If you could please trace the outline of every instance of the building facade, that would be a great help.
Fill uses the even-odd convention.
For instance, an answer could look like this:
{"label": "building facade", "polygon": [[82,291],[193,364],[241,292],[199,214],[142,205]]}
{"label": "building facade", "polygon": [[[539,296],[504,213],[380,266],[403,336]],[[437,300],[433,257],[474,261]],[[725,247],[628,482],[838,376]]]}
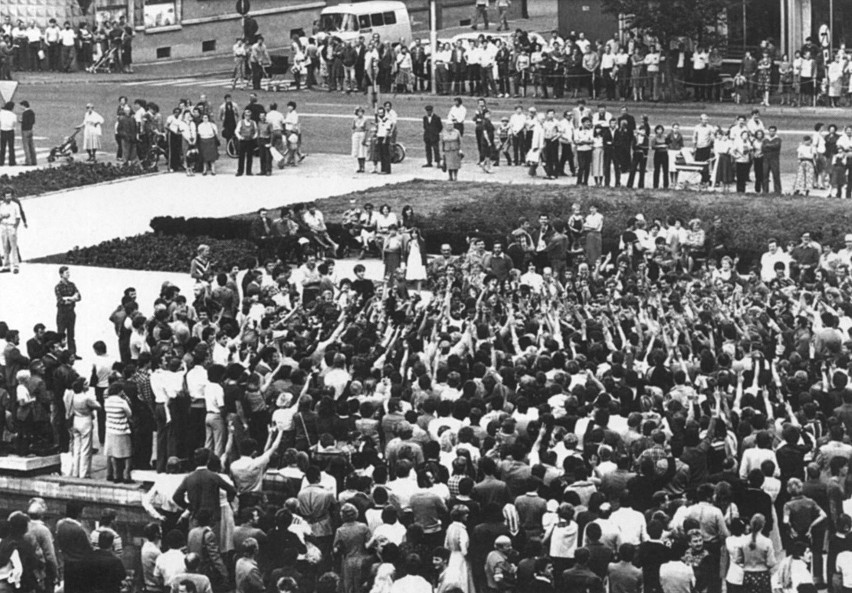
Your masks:
{"label": "building facade", "polygon": [[[727,39],[727,52],[729,57],[738,58],[747,50],[755,51],[764,40],[771,39],[780,52],[792,54],[802,46],[806,38],[811,37],[815,43],[835,48],[843,46],[852,47],[852,0],[738,0],[727,12],[727,27],[721,31]],[[583,31],[589,39],[609,39],[614,31],[624,31],[624,23],[614,16],[603,12],[600,0],[559,0],[559,29],[562,34]],[[820,36],[820,29],[828,28],[830,34]]]}

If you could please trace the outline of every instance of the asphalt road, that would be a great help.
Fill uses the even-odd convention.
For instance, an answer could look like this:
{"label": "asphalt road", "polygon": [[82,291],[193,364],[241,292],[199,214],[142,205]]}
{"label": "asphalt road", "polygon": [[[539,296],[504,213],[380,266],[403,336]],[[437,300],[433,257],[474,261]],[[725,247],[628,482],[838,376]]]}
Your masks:
{"label": "asphalt road", "polygon": [[[107,130],[112,124],[118,97],[125,94],[132,102],[136,97],[156,102],[165,114],[183,97],[195,102],[205,93],[212,105],[218,107],[225,93],[230,91],[230,84],[223,77],[200,77],[168,78],[140,81],[112,81],[107,75],[54,82],[49,79],[37,84],[21,83],[15,101],[28,99],[36,113],[37,149],[44,150],[61,142],[82,120],[85,104],[91,101],[107,121]],[[362,94],[329,93],[320,91],[278,92],[261,91],[258,98],[265,105],[276,101],[282,109],[288,100],[296,101],[303,120],[304,146],[308,152],[348,154],[350,150],[350,123],[356,106],[370,107],[370,98]],[[801,136],[813,127],[816,122],[844,124],[848,121],[845,110],[772,108],[761,108],[765,125],[778,125],[784,141],[782,166],[789,171],[795,169],[795,150]],[[733,124],[737,114],[747,114],[752,106],[727,104],[626,104],[637,120],[643,114],[648,115],[652,127],[659,123],[667,126],[676,121],[688,132],[703,111],[709,114],[711,123],[726,126]],[[400,118],[399,138],[414,159],[423,156],[420,121],[426,104],[434,104],[437,115],[444,117],[452,103],[452,97],[442,96],[388,95],[379,99],[392,101]],[[561,110],[573,107],[574,101],[523,99],[488,99],[495,119],[510,114],[516,104]],[[247,103],[249,91],[239,89],[231,93],[240,105]],[[114,143],[110,133],[104,135],[105,152],[114,152]],[[475,97],[464,97],[469,113],[475,109]],[[610,103],[609,110],[617,113],[622,104]]]}

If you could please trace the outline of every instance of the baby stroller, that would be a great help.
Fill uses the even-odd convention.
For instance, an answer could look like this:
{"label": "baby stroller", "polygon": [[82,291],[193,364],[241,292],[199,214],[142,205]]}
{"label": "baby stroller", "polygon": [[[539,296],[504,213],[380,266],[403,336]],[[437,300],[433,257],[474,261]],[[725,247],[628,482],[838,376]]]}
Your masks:
{"label": "baby stroller", "polygon": [[109,73],[114,71],[116,67],[118,47],[109,47],[100,57],[97,61],[87,68],[87,71],[91,73]]}
{"label": "baby stroller", "polygon": [[70,164],[74,159],[73,155],[78,152],[78,146],[76,140],[76,136],[80,129],[77,129],[69,136],[65,138],[61,144],[52,148],[47,158],[48,163],[52,163],[59,159],[66,159]]}

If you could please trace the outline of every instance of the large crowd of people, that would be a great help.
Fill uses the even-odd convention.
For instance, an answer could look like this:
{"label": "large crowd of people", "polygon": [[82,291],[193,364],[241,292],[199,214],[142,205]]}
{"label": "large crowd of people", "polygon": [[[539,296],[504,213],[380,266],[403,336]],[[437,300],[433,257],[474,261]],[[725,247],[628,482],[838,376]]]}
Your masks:
{"label": "large crowd of people", "polygon": [[50,18],[45,26],[40,26],[35,19],[25,22],[22,18],[13,22],[11,16],[5,16],[0,28],[0,80],[11,80],[13,71],[66,72],[78,69],[85,70],[96,64],[114,72],[132,73],[132,40],[135,32],[122,16],[113,21],[101,21],[92,29],[86,21],[75,23],[67,21],[60,24],[55,18]]}
{"label": "large crowd of people", "polygon": [[[631,219],[615,251],[602,253],[603,216],[576,206],[568,220],[520,219],[511,234],[488,245],[474,233],[463,254],[444,245],[436,258],[425,257],[414,211],[354,204],[343,220],[347,238],[330,236],[315,205],[258,214],[252,225],[260,256],[247,270],[237,262],[213,263],[217,255],[202,245],[190,266],[193,295],[166,282],[154,303],[141,303],[130,286],[110,316],[118,340],[92,345],[91,368],[79,369],[74,310],[89,288],[75,286],[68,268],[59,271],[56,329],[39,324],[23,347],[21,332],[1,323],[3,442],[18,452],[71,451],[72,475],[87,478],[95,443],[109,459],[108,479],[127,483],[133,469],[153,468],[159,473],[143,504],[153,520],[146,528],[137,578],[145,591],[205,591],[510,593],[515,591],[654,592],[808,592],[825,585],[841,593],[852,583],[852,520],[848,503],[852,392],[849,388],[851,233],[844,248],[818,242],[817,228],[786,244],[770,238],[764,255],[747,268],[727,255],[718,260],[712,230],[699,221]],[[54,530],[59,561],[40,560],[29,532],[39,531],[38,547],[51,540],[38,499],[0,525],[0,578],[24,593],[49,590],[61,580],[67,593],[84,592],[95,561],[99,576],[120,583],[118,524],[107,514],[96,535],[85,534],[75,502]],[[346,278],[331,257],[350,242],[383,255],[384,281],[372,282],[359,263]]]}

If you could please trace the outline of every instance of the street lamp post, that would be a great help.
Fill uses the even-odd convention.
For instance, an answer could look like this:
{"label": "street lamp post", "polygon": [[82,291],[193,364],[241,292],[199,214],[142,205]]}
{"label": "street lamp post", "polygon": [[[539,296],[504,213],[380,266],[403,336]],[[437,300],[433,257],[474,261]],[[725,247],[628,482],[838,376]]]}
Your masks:
{"label": "street lamp post", "polygon": [[430,70],[431,92],[433,95],[437,95],[436,74],[436,68],[435,63],[437,52],[437,0],[430,0]]}

